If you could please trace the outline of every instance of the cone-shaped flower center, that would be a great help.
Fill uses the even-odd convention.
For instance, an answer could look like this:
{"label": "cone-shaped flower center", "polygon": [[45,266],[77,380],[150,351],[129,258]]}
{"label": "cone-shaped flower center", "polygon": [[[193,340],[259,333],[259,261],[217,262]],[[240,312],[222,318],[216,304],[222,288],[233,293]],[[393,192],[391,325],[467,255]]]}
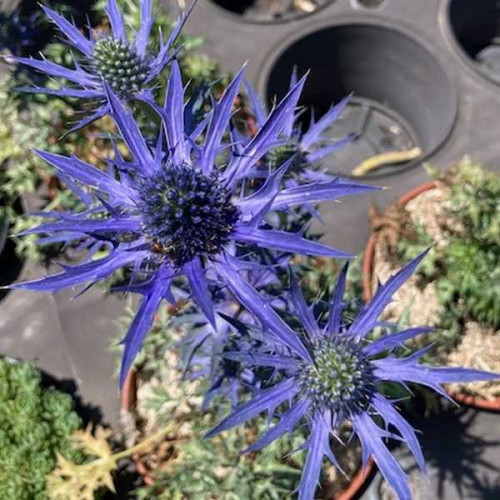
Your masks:
{"label": "cone-shaped flower center", "polygon": [[128,43],[110,37],[106,37],[96,42],[94,49],[94,62],[96,70],[117,95],[121,97],[127,97],[142,90],[148,75],[149,67],[146,61],[140,57]]}
{"label": "cone-shaped flower center", "polygon": [[338,412],[352,412],[364,407],[370,399],[374,389],[374,379],[370,362],[364,356],[357,344],[351,339],[335,336],[336,337],[323,338],[313,344],[312,356],[314,363],[304,363],[300,372],[300,384],[304,393],[312,402],[315,407],[322,409],[328,409]]}
{"label": "cone-shaped flower center", "polygon": [[168,166],[159,170],[157,174],[143,181],[140,191],[142,201],[139,207],[142,213],[145,231],[151,239],[157,251],[166,254],[178,267],[200,254],[217,254],[227,242],[239,215],[239,211],[231,202],[231,194],[220,182],[217,173],[205,175],[187,165],[181,166]]}

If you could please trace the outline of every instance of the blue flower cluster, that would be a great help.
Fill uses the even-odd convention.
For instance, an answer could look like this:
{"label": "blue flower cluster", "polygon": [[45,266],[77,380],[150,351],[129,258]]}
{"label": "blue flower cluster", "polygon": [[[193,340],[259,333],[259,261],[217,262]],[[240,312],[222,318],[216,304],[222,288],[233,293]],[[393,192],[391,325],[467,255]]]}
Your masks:
{"label": "blue flower cluster", "polygon": [[[402,358],[397,350],[408,339],[427,332],[425,328],[406,329],[371,341],[369,333],[381,324],[378,318],[399,287],[411,276],[424,255],[417,258],[379,288],[372,301],[352,320],[345,319],[343,299],[347,266],[340,275],[330,304],[319,317],[315,314],[318,304],[308,305],[294,275],[290,272],[290,288],[284,289],[280,278],[296,254],[346,259],[351,256],[311,238],[306,230],[292,231],[286,217],[300,223],[303,207],[309,215],[318,203],[370,192],[376,188],[322,173],[317,162],[353,138],[349,137],[325,146],[320,134],[343,112],[347,99],[334,107],[303,134],[299,128],[297,106],[306,79],[294,79],[287,95],[267,114],[252,89],[244,81],[244,67],[217,100],[214,96],[210,109],[191,126],[181,73],[172,47],[188,15],[182,17],[166,43],[153,55],[147,42],[153,23],[152,0],[141,0],[142,25],[131,42],[115,0],[107,0],[111,32],[103,35],[91,30],[89,39],[55,11],[42,7],[76,51],[73,68],[66,68],[44,60],[16,58],[18,62],[71,83],[58,90],[35,88],[29,90],[82,99],[96,103],[97,109],[78,126],[109,114],[130,154],[123,158],[117,146],[107,172],[77,158],[37,151],[38,155],[54,167],[62,180],[86,206],[80,213],[45,213],[48,221],[26,233],[44,235],[43,239],[78,244],[86,253],[83,262],[40,280],[15,284],[12,288],[51,292],[103,280],[124,268],[128,283],[121,290],[142,295],[142,300],[125,339],[119,385],[123,384],[162,301],[193,300],[197,327],[191,330],[185,343],[190,347],[188,362],[197,365],[199,375],[210,379],[205,405],[218,393],[231,398],[234,410],[209,435],[216,434],[267,412],[274,425],[249,448],[254,452],[300,425],[308,425],[307,458],[298,494],[300,499],[313,499],[324,457],[338,466],[329,441],[347,419],[362,443],[364,463],[371,457],[402,500],[411,498],[405,474],[386,446],[385,437],[405,441],[422,469],[426,466],[414,431],[382,391],[381,382],[421,384],[442,393],[441,383],[492,379],[493,374],[456,368],[435,368],[419,364],[426,349]],[[242,134],[232,123],[234,103],[244,83],[258,124],[253,134]],[[155,134],[139,126],[134,114],[136,100],[148,103],[158,116]],[[169,77],[164,105],[157,104],[153,81],[168,65]],[[281,296],[270,298],[265,292],[269,286],[280,287]]]}

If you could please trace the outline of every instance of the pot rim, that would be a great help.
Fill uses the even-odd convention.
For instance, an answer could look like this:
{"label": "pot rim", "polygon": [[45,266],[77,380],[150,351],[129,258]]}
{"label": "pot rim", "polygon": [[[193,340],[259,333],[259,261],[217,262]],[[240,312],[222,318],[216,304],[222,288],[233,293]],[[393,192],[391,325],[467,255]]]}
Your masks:
{"label": "pot rim", "polygon": [[319,5],[314,11],[301,13],[298,12],[289,14],[282,17],[270,18],[268,19],[264,17],[261,18],[257,17],[256,18],[235,12],[227,9],[218,4],[213,0],[205,0],[205,4],[218,15],[222,16],[236,24],[242,24],[264,26],[284,25],[290,23],[296,23],[313,16],[316,15],[338,0],[328,0],[323,4]]}
{"label": "pot rim", "polygon": [[[374,461],[370,458],[368,462],[364,467],[360,467],[354,475],[346,488],[337,494],[333,500],[353,500],[362,489],[370,477],[375,467]],[[131,369],[125,380],[120,396],[121,410],[125,412],[132,412],[135,408],[137,400],[137,369]],[[142,477],[144,482],[147,486],[153,486],[156,481],[139,455],[133,455],[133,459],[138,472]]]}
{"label": "pot rim", "polygon": [[[373,264],[375,248],[378,238],[376,233],[373,231],[366,245],[363,257],[363,278],[362,282],[364,303],[370,301],[372,297],[372,280]],[[451,397],[458,402],[477,409],[493,411],[500,411],[500,397],[497,397],[492,400],[487,400],[474,396],[463,391],[456,392],[445,389],[446,393]],[[429,181],[412,189],[405,194],[396,202],[396,206],[402,208],[423,193],[438,188],[439,181]]]}

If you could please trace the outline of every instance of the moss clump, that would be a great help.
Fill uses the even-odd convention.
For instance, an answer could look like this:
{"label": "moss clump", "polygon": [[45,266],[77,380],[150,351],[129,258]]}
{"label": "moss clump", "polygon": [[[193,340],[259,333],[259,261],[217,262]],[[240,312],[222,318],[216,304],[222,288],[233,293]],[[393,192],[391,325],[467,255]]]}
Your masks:
{"label": "moss clump", "polygon": [[44,500],[49,498],[46,492],[46,477],[56,466],[56,452],[79,461],[72,450],[69,437],[83,424],[74,410],[74,402],[70,396],[53,389],[47,389],[42,386],[40,373],[28,362],[15,363],[0,358],[0,498],[16,500]]}

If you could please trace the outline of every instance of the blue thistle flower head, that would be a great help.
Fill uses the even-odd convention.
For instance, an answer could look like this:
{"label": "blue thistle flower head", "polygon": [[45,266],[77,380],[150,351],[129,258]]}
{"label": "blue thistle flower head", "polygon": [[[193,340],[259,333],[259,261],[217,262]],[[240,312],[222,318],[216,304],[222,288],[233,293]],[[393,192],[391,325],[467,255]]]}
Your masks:
{"label": "blue thistle flower head", "polygon": [[127,42],[108,36],[97,40],[93,49],[92,64],[92,68],[110,87],[119,97],[128,100],[142,91],[148,80],[150,69],[150,62],[147,58],[139,56],[135,48]]}
{"label": "blue thistle flower head", "polygon": [[310,348],[314,363],[304,362],[299,368],[298,375],[301,392],[310,400],[313,407],[321,410],[327,407],[338,413],[347,414],[366,408],[372,397],[375,389],[373,372],[373,368],[363,354],[359,346],[351,337],[339,336],[319,339],[311,343]]}
{"label": "blue thistle flower head", "polygon": [[[330,440],[345,420],[349,420],[363,447],[363,463],[372,456],[381,472],[402,500],[410,500],[411,496],[406,475],[383,441],[387,438],[395,438],[406,443],[421,469],[425,471],[424,459],[414,430],[396,409],[395,404],[382,394],[381,383],[388,382],[400,384],[404,387],[409,383],[420,384],[447,396],[440,384],[460,381],[465,382],[497,379],[498,375],[481,371],[449,367],[439,368],[419,364],[428,347],[406,357],[398,357],[395,351],[407,340],[428,332],[429,328],[412,328],[384,336],[370,342],[366,337],[374,328],[381,325],[378,318],[397,290],[412,274],[426,253],[424,253],[380,286],[373,299],[349,325],[343,321],[344,295],[347,267],[342,272],[335,289],[326,321],[319,321],[307,304],[295,279],[291,276],[291,299],[303,331],[296,332],[277,314],[254,288],[247,283],[242,285],[247,307],[264,328],[266,343],[262,348],[224,353],[226,357],[250,367],[269,367],[274,372],[266,388],[261,390],[254,398],[238,407],[209,433],[208,437],[238,425],[267,411],[277,422],[247,450],[259,450],[305,421],[310,429],[310,435],[306,444],[307,456],[299,489],[299,500],[312,500],[319,480],[322,463],[325,456],[338,468],[338,463],[330,448]],[[234,275],[239,272],[234,268],[228,268],[228,273]],[[398,434],[387,431],[390,426]]]}
{"label": "blue thistle flower head", "polygon": [[[313,117],[309,127],[304,133],[300,124],[301,110],[289,116],[284,125],[279,144],[272,148],[265,157],[266,165],[272,170],[291,158],[295,158],[292,165],[293,171],[300,176],[312,179],[326,179],[330,177],[317,169],[318,162],[344,147],[355,139],[355,135],[350,134],[345,137],[332,142],[327,142],[323,136],[325,132],[342,114],[349,102],[350,97],[346,97],[328,111],[319,121],[315,122]],[[245,81],[245,87],[251,110],[255,118],[257,129],[261,128],[265,115],[265,107],[257,94],[249,83]],[[294,70],[291,80],[291,88],[297,83],[297,76]]]}
{"label": "blue thistle flower head", "polygon": [[[228,145],[224,142],[230,128],[233,105],[243,77],[241,70],[202,123],[188,133],[184,111],[184,89],[178,64],[173,61],[164,107],[151,102],[162,119],[163,130],[153,144],[146,141],[131,114],[105,82],[104,89],[114,120],[132,156],[132,161],[125,161],[118,152],[107,173],[74,157],[67,157],[39,151],[41,157],[56,168],[61,178],[88,207],[81,213],[46,213],[54,220],[27,232],[45,235],[41,241],[78,241],[88,252],[88,261],[74,267],[65,267],[62,273],[32,282],[17,284],[16,288],[56,291],[63,288],[100,281],[121,268],[131,269],[131,282],[124,290],[142,294],[144,298],[124,342],[125,347],[120,379],[122,383],[153,321],[157,307],[164,298],[175,304],[176,298],[171,290],[174,279],[189,283],[190,296],[215,328],[216,320],[211,291],[214,285],[225,286],[244,304],[239,278],[225,271],[233,266],[251,272],[254,265],[245,257],[257,249],[270,252],[299,253],[343,258],[350,255],[303,236],[302,232],[292,233],[270,225],[266,217],[269,212],[284,212],[299,204],[326,201],[353,194],[371,191],[372,187],[340,179],[283,187],[282,180],[292,161],[287,162],[270,175],[258,190],[247,190],[245,179],[253,176],[261,159],[275,143],[289,115],[293,114],[305,80],[300,80],[270,114],[258,133],[249,143]],[[106,249],[107,257],[95,260],[95,253]],[[219,166],[222,151],[226,162]]]}
{"label": "blue thistle flower head", "polygon": [[[208,387],[201,407],[202,411],[208,410],[209,406],[222,400],[229,400],[232,408],[236,407],[244,390],[253,390],[257,380],[252,369],[244,366],[233,360],[220,356],[221,352],[239,349],[241,345],[239,339],[229,337],[230,329],[227,323],[218,317],[217,329],[213,328],[201,314],[188,315],[188,333],[182,343],[185,352],[184,357],[186,376],[192,379],[201,379],[208,382]],[[230,301],[219,305],[218,309],[231,314],[235,313],[235,303]],[[245,319],[252,321],[250,316],[246,315]]]}
{"label": "blue thistle flower head", "polygon": [[157,251],[166,255],[176,266],[181,266],[199,255],[217,255],[227,243],[239,217],[239,209],[231,202],[231,193],[220,179],[218,173],[214,171],[207,175],[187,164],[181,165],[170,164],[161,169],[153,175],[142,180],[139,190],[140,196],[139,209],[142,215],[144,230],[154,244]]}
{"label": "blue thistle flower head", "polygon": [[59,14],[46,6],[41,6],[45,13],[58,28],[64,36],[68,45],[78,53],[74,58],[74,68],[67,68],[47,60],[22,57],[10,57],[11,60],[39,71],[51,77],[61,78],[69,82],[71,86],[58,89],[35,87],[27,87],[19,89],[24,91],[93,100],[101,103],[96,110],[73,128],[71,132],[80,128],[110,112],[105,89],[106,84],[122,101],[141,100],[152,100],[151,94],[155,79],[172,60],[176,53],[173,46],[197,0],[194,1],[177,23],[167,41],[161,45],[157,53],[152,53],[149,44],[149,39],[154,20],[152,12],[152,0],[140,0],[141,25],[132,40],[128,35],[123,17],[115,0],[108,0],[106,10],[111,27],[111,33],[103,35],[91,30],[89,39],[83,35],[78,28]]}

